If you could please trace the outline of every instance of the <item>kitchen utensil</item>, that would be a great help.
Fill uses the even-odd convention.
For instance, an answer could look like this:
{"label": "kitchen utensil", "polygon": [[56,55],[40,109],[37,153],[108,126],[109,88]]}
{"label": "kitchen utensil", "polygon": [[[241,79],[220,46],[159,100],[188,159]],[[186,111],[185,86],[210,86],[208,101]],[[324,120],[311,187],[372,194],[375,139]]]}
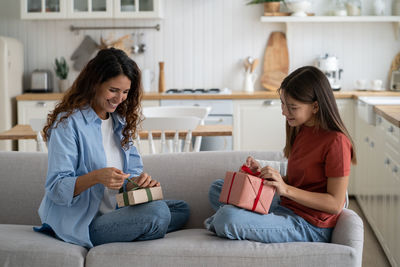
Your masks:
{"label": "kitchen utensil", "polygon": [[29,92],[40,93],[44,93],[51,92],[53,91],[52,82],[52,75],[50,70],[43,70],[35,69],[31,74],[31,87],[29,91]]}
{"label": "kitchen utensil", "polygon": [[289,70],[289,60],[287,44],[285,34],[282,32],[272,32],[269,38],[264,56],[263,69],[263,74],[261,78],[261,82],[264,88],[268,90],[276,90],[279,88],[282,81],[287,75]]}
{"label": "kitchen utensil", "polygon": [[73,62],[74,60],[73,68],[78,71],[81,71],[90,59],[91,58],[93,53],[98,49],[98,45],[90,36],[86,35],[81,43],[76,49],[73,53],[70,58]]}
{"label": "kitchen utensil", "polygon": [[139,36],[139,53],[143,53],[147,50],[147,46],[144,42],[143,40],[144,34],[145,33],[141,33]]}
{"label": "kitchen utensil", "polygon": [[329,54],[325,54],[325,55],[320,57],[316,59],[315,64],[316,68],[317,67],[325,74],[329,81],[331,86],[334,91],[337,91],[341,89],[341,74],[344,70],[339,68],[339,62],[337,57],[333,56],[329,56]]}
{"label": "kitchen utensil", "polygon": [[250,66],[251,66],[254,60],[254,58],[250,56],[248,58],[247,56],[247,61],[249,65]]}
{"label": "kitchen utensil", "polygon": [[[131,50],[133,54],[136,54],[140,52],[140,49],[139,42],[133,41],[133,43],[131,47]],[[136,33],[133,33],[131,34],[134,39],[135,34]]]}
{"label": "kitchen utensil", "polygon": [[257,59],[255,59],[252,64],[251,67],[251,68],[250,72],[253,73],[259,62],[259,60]]}
{"label": "kitchen utensil", "polygon": [[160,68],[159,73],[159,93],[162,93],[166,91],[165,79],[164,66],[164,62],[159,62],[159,70]]}
{"label": "kitchen utensil", "polygon": [[250,68],[250,64],[248,62],[247,57],[244,61],[245,72],[247,72]]}

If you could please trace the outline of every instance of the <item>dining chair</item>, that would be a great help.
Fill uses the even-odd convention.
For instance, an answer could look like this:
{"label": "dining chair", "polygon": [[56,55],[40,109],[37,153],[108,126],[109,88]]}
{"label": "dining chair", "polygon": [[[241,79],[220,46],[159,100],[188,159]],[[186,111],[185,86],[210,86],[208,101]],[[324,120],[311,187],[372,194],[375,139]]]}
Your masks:
{"label": "dining chair", "polygon": [[[149,116],[144,119],[142,123],[142,130],[148,132],[149,153],[153,154],[157,153],[155,147],[154,136],[152,135],[156,132],[161,132],[161,142],[160,146],[159,153],[184,152],[190,152],[194,150],[191,145],[192,141],[192,132],[200,123],[200,119],[196,117],[192,116],[172,116],[168,117],[164,116],[160,117],[154,117]],[[141,151],[141,141],[139,133],[136,139],[136,145],[140,153]],[[172,133],[173,137],[173,142],[167,142],[167,134]],[[182,150],[182,145],[179,138],[184,136],[184,145]],[[186,135],[180,135],[180,131],[186,132]]]}
{"label": "dining chair", "polygon": [[[185,116],[191,116],[196,117],[200,119],[199,125],[204,125],[204,121],[211,111],[211,107],[207,106],[160,106],[156,107],[147,107],[143,108],[143,113],[144,117],[168,117],[172,116],[176,117]],[[201,136],[197,136],[194,143],[193,150],[195,152],[199,152],[201,144],[202,138]]]}

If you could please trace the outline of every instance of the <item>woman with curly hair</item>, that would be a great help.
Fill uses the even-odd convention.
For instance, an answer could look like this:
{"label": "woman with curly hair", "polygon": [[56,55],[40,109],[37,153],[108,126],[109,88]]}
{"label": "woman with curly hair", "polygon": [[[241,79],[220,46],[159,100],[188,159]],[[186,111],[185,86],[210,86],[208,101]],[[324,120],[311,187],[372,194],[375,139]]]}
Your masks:
{"label": "woman with curly hair", "polygon": [[189,216],[189,206],[182,200],[162,200],[116,209],[115,195],[122,186],[129,188],[131,183],[126,184],[125,179],[134,177],[134,181],[141,187],[159,187],[160,183],[144,172],[141,157],[132,142],[132,136],[137,135],[137,126],[141,120],[141,73],[136,63],[120,50],[112,48],[102,50],[88,63],[52,113],[48,115],[47,122],[43,130],[48,149],[48,169],[45,187],[45,194],[39,209],[39,214],[43,224],[41,228],[35,230],[51,234],[64,241],[90,248],[97,245],[113,242],[124,242],[162,238],[167,233],[181,228],[186,222]]}

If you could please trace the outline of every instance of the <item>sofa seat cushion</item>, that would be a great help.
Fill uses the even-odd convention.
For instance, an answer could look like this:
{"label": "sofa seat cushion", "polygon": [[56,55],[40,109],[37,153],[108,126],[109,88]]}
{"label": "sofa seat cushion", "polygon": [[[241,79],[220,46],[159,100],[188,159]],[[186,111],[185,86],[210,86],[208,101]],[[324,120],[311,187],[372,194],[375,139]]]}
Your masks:
{"label": "sofa seat cushion", "polygon": [[0,224],[0,266],[12,266],[25,267],[36,266],[47,267],[74,266],[84,266],[85,258],[88,250],[80,246],[67,243],[41,233],[34,232],[32,226],[28,225],[18,225]]}
{"label": "sofa seat cushion", "polygon": [[139,242],[121,243],[111,243],[92,248],[88,253],[86,260],[86,267],[113,266],[123,267],[128,266],[240,266],[305,266],[309,267],[316,266],[354,266],[356,261],[355,250],[350,247],[336,244],[316,243],[286,243],[266,244],[250,241],[236,241],[219,238],[204,229],[187,229],[168,234],[163,239]]}

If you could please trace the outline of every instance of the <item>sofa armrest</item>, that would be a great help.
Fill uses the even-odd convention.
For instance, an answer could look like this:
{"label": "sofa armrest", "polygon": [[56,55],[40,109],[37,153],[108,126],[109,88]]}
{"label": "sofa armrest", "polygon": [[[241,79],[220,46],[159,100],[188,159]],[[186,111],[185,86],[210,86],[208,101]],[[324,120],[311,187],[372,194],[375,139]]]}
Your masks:
{"label": "sofa armrest", "polygon": [[349,209],[344,208],[341,214],[333,231],[332,236],[331,242],[337,244],[348,246],[352,247],[356,253],[355,257],[357,258],[357,266],[361,266],[362,261],[362,257],[364,237],[364,231],[363,222],[361,218],[353,211]]}

